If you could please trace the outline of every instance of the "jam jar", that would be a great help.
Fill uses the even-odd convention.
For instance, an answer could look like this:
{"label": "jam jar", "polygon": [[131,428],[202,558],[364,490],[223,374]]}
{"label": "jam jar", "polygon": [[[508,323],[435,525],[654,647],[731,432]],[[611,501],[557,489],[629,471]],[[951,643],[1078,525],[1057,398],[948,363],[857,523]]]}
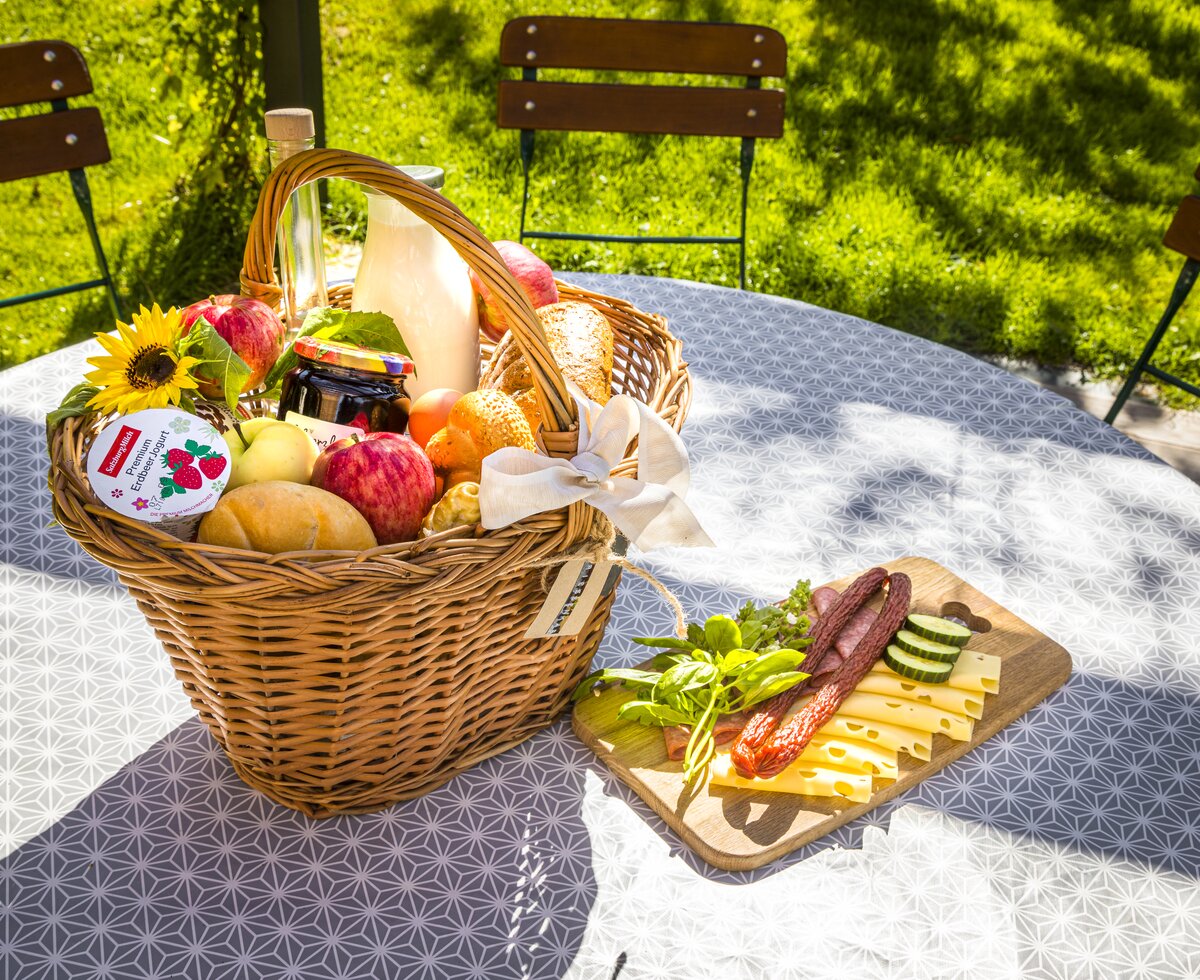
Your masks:
{"label": "jam jar", "polygon": [[403,433],[407,428],[410,399],[403,382],[415,371],[412,360],[401,354],[367,348],[340,341],[301,337],[292,345],[299,362],[283,379],[277,417],[304,429],[322,449],[338,439],[354,434],[385,431]]}

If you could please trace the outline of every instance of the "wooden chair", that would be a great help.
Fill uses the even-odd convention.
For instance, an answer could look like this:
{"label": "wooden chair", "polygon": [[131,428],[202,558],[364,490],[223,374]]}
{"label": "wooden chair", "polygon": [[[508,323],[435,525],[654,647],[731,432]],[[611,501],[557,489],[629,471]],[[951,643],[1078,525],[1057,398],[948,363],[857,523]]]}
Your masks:
{"label": "wooden chair", "polygon": [[[1143,374],[1147,374],[1162,382],[1175,386],[1200,398],[1200,388],[1153,365],[1151,360],[1173,319],[1185,301],[1200,274],[1200,196],[1190,195],[1183,199],[1164,237],[1164,245],[1185,256],[1185,262],[1180,272],[1165,310],[1154,331],[1141,352],[1129,376],[1105,418],[1106,423],[1112,425]],[[1195,176],[1200,180],[1200,167]]]}
{"label": "wooden chair", "polygon": [[[786,41],[773,29],[749,25],[546,16],[511,19],[501,31],[501,65],[522,67],[522,80],[501,80],[498,99],[498,126],[520,130],[520,155],[524,179],[519,238],[612,242],[737,244],[740,249],[739,282],[745,288],[746,211],[756,139],[782,137],[784,117],[784,92],[761,89],[762,77],[783,77],[786,72]],[[535,131],[556,130],[740,137],[741,219],[739,235],[676,236],[602,235],[525,229]],[[746,88],[547,82],[538,80],[538,70],[552,68],[744,76]]]}
{"label": "wooden chair", "polygon": [[66,99],[90,93],[94,89],[84,60],[76,48],[62,41],[34,41],[0,46],[0,109],[49,102],[52,111],[0,120],[0,181],[11,181],[67,170],[72,189],[84,219],[102,277],[10,298],[0,299],[0,308],[95,288],[105,288],[115,316],[122,320],[121,307],[98,235],[85,168],[107,162],[111,157],[100,113],[95,107],[69,108]]}

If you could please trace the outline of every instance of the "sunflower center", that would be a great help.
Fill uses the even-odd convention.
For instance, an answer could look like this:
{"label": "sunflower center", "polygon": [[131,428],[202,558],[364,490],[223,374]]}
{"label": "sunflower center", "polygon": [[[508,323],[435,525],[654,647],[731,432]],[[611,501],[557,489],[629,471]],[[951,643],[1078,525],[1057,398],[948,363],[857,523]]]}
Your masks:
{"label": "sunflower center", "polygon": [[178,365],[165,346],[159,345],[150,345],[138,349],[130,360],[126,372],[126,379],[132,388],[144,390],[157,388],[172,378]]}

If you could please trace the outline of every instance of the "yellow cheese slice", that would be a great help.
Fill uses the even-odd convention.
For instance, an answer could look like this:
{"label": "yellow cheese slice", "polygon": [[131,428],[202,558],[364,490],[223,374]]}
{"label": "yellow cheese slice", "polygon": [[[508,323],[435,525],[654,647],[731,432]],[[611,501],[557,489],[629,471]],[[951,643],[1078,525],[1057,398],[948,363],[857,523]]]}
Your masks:
{"label": "yellow cheese slice", "polygon": [[894,752],[905,751],[914,759],[927,761],[931,758],[932,734],[899,725],[854,717],[840,711],[819,730],[818,736],[843,737],[857,741],[867,742],[879,748]]}
{"label": "yellow cheese slice", "polygon": [[817,766],[798,760],[774,777],[763,779],[745,779],[738,775],[727,752],[720,752],[713,758],[710,769],[710,781],[712,785],[826,797],[842,797],[855,802],[867,802],[872,792],[872,777],[865,773],[857,773],[826,766]]}
{"label": "yellow cheese slice", "polygon": [[888,673],[868,673],[854,690],[861,692],[871,693],[930,704],[935,707],[978,719],[982,718],[985,696],[983,692],[950,688],[945,684],[928,684],[909,679],[893,673],[889,669]]}
{"label": "yellow cheese slice", "polygon": [[[1001,669],[1001,658],[967,649],[962,652],[945,686],[952,689],[995,694],[999,692]],[[898,676],[881,660],[875,663],[870,673],[874,675]]]}
{"label": "yellow cheese slice", "polygon": [[898,775],[898,763],[896,750],[891,750],[863,741],[817,735],[809,743],[796,761],[820,765],[830,764],[881,778],[897,779]]}
{"label": "yellow cheese slice", "polygon": [[888,722],[924,732],[944,734],[955,740],[966,741],[972,737],[974,721],[967,716],[937,708],[927,704],[874,694],[855,691],[848,696],[838,710],[854,717],[883,722]]}

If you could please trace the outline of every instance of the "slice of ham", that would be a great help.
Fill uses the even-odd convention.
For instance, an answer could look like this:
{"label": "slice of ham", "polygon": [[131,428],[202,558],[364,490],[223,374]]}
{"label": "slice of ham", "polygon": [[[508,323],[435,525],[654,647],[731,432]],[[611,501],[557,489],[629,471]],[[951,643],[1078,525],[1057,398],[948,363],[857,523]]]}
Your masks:
{"label": "slice of ham", "polygon": [[[801,693],[820,686],[822,678],[838,669],[869,630],[877,616],[876,611],[864,606],[850,619],[820,664],[802,665],[802,669],[808,668],[813,674],[801,687]],[[726,744],[736,738],[749,719],[749,711],[719,717],[713,730],[716,745]],[[663,727],[664,740],[669,760],[682,761],[691,732],[687,726]],[[823,616],[840,593],[827,586],[813,590],[811,604],[818,617]]]}

